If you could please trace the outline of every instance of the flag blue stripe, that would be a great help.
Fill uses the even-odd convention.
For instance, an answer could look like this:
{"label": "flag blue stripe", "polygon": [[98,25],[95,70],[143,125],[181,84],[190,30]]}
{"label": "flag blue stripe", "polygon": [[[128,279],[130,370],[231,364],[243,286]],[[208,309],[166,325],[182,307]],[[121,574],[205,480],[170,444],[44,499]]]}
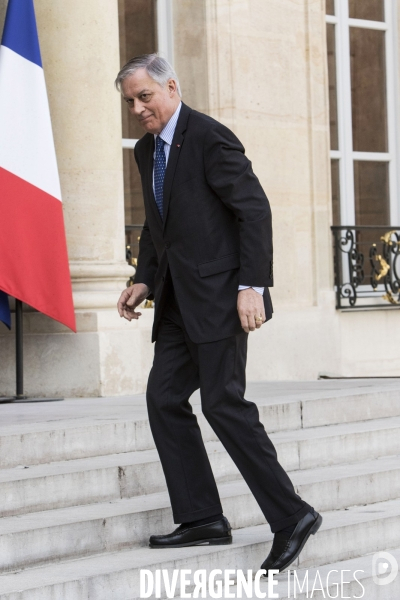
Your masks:
{"label": "flag blue stripe", "polygon": [[9,307],[9,303],[7,294],[1,290],[0,291],[0,321],[4,323],[10,330],[11,326],[11,316]]}
{"label": "flag blue stripe", "polygon": [[9,0],[1,44],[7,47],[20,55],[26,59],[42,67],[41,57],[36,23],[33,0]]}

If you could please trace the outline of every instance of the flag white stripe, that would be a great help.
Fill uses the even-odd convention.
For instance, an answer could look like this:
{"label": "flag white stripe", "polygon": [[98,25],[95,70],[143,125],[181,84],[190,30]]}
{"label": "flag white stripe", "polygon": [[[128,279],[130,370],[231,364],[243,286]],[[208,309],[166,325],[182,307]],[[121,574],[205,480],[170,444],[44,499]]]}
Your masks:
{"label": "flag white stripe", "polygon": [[43,69],[30,61],[4,46],[0,46],[0,166],[61,201],[61,193],[45,82]]}

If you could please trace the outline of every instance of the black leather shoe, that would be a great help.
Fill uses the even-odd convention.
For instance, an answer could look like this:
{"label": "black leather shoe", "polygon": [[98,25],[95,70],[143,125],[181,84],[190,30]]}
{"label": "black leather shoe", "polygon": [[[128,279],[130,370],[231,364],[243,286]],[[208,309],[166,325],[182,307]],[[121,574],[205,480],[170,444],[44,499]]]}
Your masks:
{"label": "black leather shoe", "polygon": [[191,527],[181,525],[171,533],[166,535],[151,535],[149,542],[150,548],[171,548],[192,546],[199,545],[217,545],[232,544],[231,526],[224,515],[221,519],[215,522],[199,526]]}
{"label": "black leather shoe", "polygon": [[271,569],[282,571],[288,567],[299,555],[310,535],[316,533],[320,527],[322,522],[322,517],[317,511],[308,512],[297,524],[289,539],[279,535],[279,532],[275,534],[271,551],[261,567],[267,571],[265,576],[268,577],[268,570]]}

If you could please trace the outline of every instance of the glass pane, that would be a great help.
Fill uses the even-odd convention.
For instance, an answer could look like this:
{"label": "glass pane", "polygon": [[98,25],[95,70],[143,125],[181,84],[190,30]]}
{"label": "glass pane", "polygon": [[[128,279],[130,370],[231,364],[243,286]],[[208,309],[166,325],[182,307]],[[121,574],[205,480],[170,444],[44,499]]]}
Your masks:
{"label": "glass pane", "polygon": [[353,150],[369,152],[387,152],[387,116],[386,93],[385,58],[385,32],[376,30],[365,29],[350,27],[351,79],[352,103]]}
{"label": "glass pane", "polygon": [[[125,222],[126,226],[144,224],[145,216],[140,176],[134,156],[133,150],[129,149],[123,149],[124,185]],[[131,246],[132,258],[136,258],[138,254],[138,242],[135,236],[136,230],[131,232],[127,228],[127,244]]]}
{"label": "glass pane", "polygon": [[388,225],[390,221],[389,192],[389,171],[387,162],[358,161],[354,161],[355,204],[355,219],[356,225],[367,225],[371,226],[380,225]]}
{"label": "glass pane", "polygon": [[123,149],[124,183],[125,215],[125,222],[128,224],[139,224],[144,222],[144,207],[142,199],[142,189],[140,176],[136,162],[134,157],[134,153],[132,149]]}
{"label": "glass pane", "polygon": [[[378,226],[384,225],[389,225],[390,221],[389,192],[389,167],[387,162],[354,161],[355,205],[355,221],[356,225]],[[383,233],[376,230],[367,229],[360,231],[357,235],[357,240],[363,253],[368,257],[370,247],[379,241],[379,236]]]}
{"label": "glass pane", "polygon": [[332,195],[332,199],[333,225],[341,225],[340,206],[340,191],[339,168],[339,160],[331,160],[331,173]]}
{"label": "glass pane", "polygon": [[137,266],[137,261],[139,250],[139,242],[142,229],[143,225],[129,225],[125,227],[126,249],[126,259],[128,263],[134,265],[132,266]]}
{"label": "glass pane", "polygon": [[328,64],[329,97],[330,136],[331,150],[338,150],[338,128],[337,105],[337,92],[336,69],[335,35],[335,25],[331,24],[327,24],[327,42]]}
{"label": "glass pane", "polygon": [[354,18],[368,20],[380,21],[384,21],[384,0],[349,0],[349,14],[350,18]]}
{"label": "glass pane", "polygon": [[[156,52],[156,23],[155,0],[118,0],[119,16],[120,48],[120,59],[121,67],[129,60],[135,56],[143,54]],[[144,132],[134,117],[129,114],[126,103],[122,100],[122,121],[123,137],[137,139],[143,136]]]}
{"label": "glass pane", "polygon": [[335,14],[334,9],[334,0],[326,0],[326,14],[330,15],[334,15]]}

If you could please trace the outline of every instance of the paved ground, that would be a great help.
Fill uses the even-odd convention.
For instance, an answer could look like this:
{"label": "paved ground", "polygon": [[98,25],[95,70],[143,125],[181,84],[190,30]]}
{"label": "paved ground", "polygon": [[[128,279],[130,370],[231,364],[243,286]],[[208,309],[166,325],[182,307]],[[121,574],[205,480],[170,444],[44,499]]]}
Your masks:
{"label": "paved ground", "polygon": [[[146,418],[145,394],[139,394],[130,396],[102,398],[69,398],[62,401],[6,404],[0,404],[0,434],[8,433],[38,430],[47,423],[52,422],[57,429],[57,422],[71,421],[83,423],[88,420],[111,420],[122,420],[127,417]],[[287,401],[345,395],[353,394],[377,392],[387,388],[400,391],[400,378],[394,379],[344,379],[292,382],[248,382],[246,398],[255,401],[263,399],[264,405],[267,398],[272,403],[278,399]],[[197,391],[192,397],[192,404],[196,407],[195,412],[199,411],[200,396]]]}

